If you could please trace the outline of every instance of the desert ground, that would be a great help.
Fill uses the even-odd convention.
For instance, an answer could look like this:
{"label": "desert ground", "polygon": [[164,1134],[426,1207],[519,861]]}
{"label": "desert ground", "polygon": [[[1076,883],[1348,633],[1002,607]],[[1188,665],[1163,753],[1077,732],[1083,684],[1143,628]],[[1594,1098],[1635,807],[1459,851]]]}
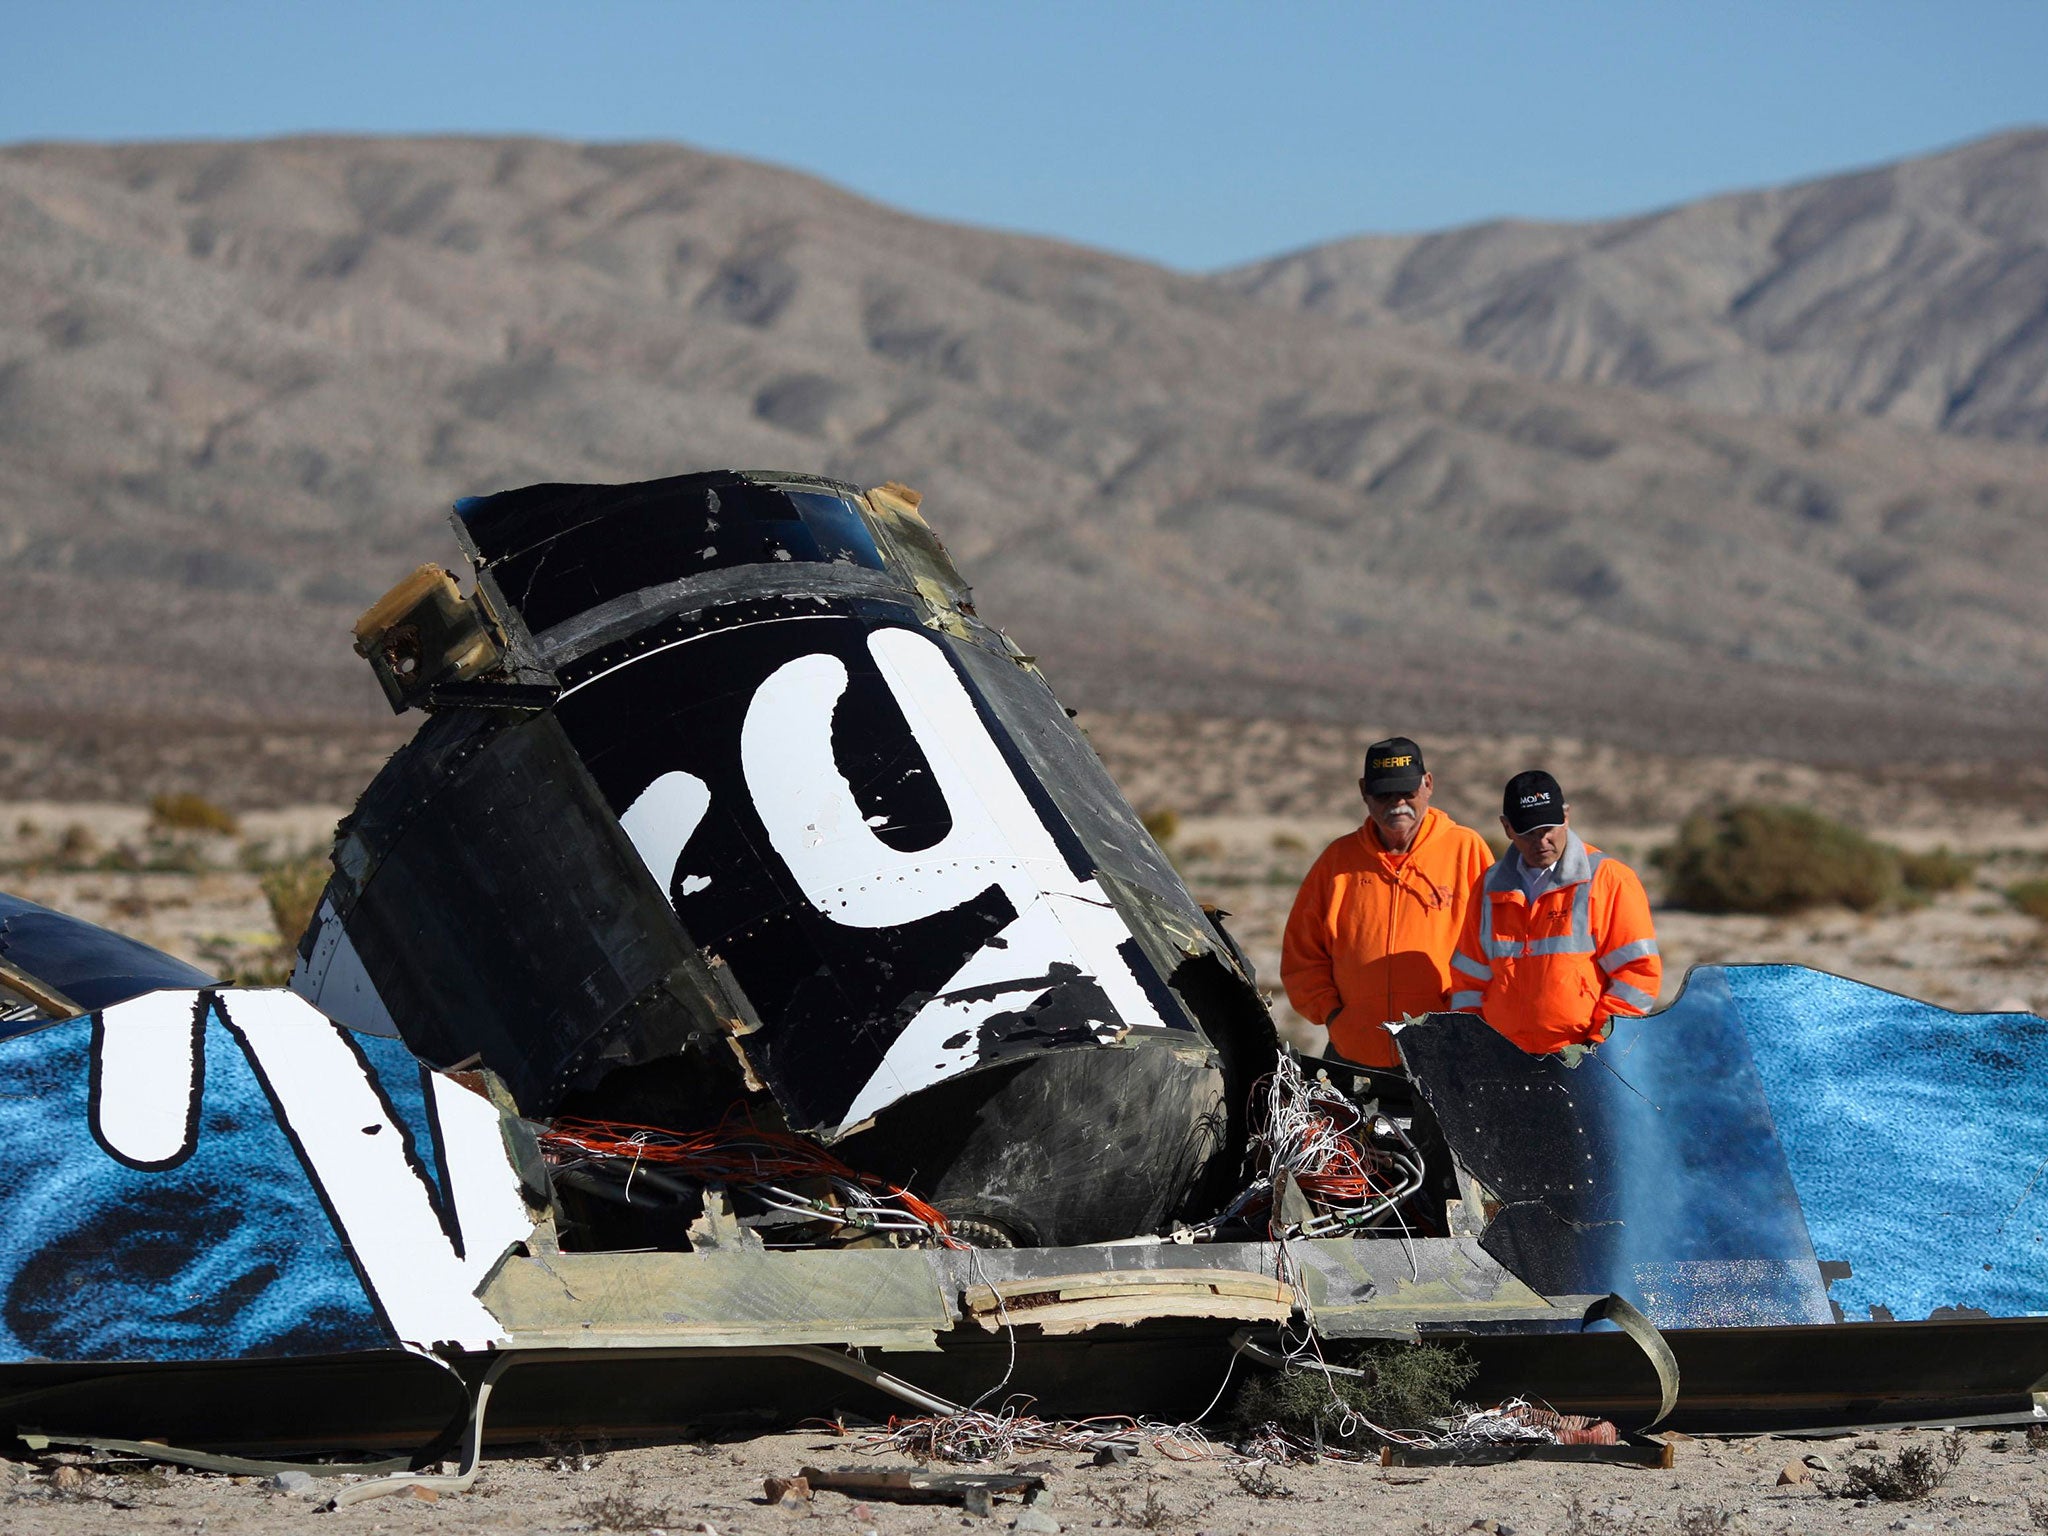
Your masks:
{"label": "desert ground", "polygon": [[[1472,825],[1490,829],[1499,784],[1520,767],[1547,766],[1562,779],[1586,837],[1637,865],[1660,896],[1651,854],[1693,808],[1736,799],[1804,804],[1913,851],[1944,847],[1978,860],[1969,881],[1914,908],[1869,915],[1827,909],[1784,918],[1703,915],[1657,906],[1670,1001],[1690,964],[1729,961],[1802,962],[1963,1010],[2048,1009],[2048,934],[2005,899],[2007,886],[2048,874],[2048,775],[2037,769],[1937,763],[1879,771],[1747,759],[1662,756],[1559,738],[1465,737],[1425,741],[1440,806]],[[2048,1432],[1971,1430],[1950,1481],[1921,1500],[1889,1504],[1845,1496],[1846,1466],[1942,1443],[1936,1427],[1830,1440],[1677,1438],[1670,1471],[1538,1464],[1417,1470],[1337,1463],[1262,1468],[1231,1459],[1178,1462],[1149,1449],[1125,1466],[1097,1467],[1072,1454],[1049,1457],[1047,1513],[1063,1528],[1238,1533],[1509,1531],[1566,1536],[1863,1531],[2009,1533],[2048,1528]],[[107,727],[80,738],[0,721],[0,887],[132,934],[229,977],[274,982],[288,963],[266,886],[305,889],[340,815],[398,737],[388,726],[339,739],[330,732],[252,727],[149,738]],[[0,1464],[0,1531],[258,1531],[310,1520],[332,1530],[562,1532],[655,1530],[741,1536],[799,1530],[891,1534],[1013,1525],[1023,1507],[999,1502],[985,1520],[952,1508],[863,1503],[826,1491],[796,1508],[767,1503],[762,1480],[811,1466],[900,1465],[847,1439],[800,1431],[727,1442],[625,1447],[549,1446],[494,1453],[469,1493],[383,1499],[320,1515],[312,1497],[264,1482],[65,1454]],[[1279,936],[1297,881],[1323,843],[1357,825],[1356,773],[1364,745],[1399,722],[1348,727],[1156,715],[1083,715],[1082,724],[1133,802],[1172,832],[1165,842],[1196,894],[1224,909],[1274,999],[1275,1020],[1305,1046],[1321,1042],[1277,994]],[[233,831],[170,827],[151,817],[152,796],[198,793],[233,817]]]}
{"label": "desert ground", "polygon": [[[1938,1453],[1948,1438],[1934,1427],[1823,1440],[1673,1438],[1670,1470],[1533,1463],[1421,1469],[1335,1462],[1275,1467],[1228,1458],[1178,1462],[1147,1448],[1124,1465],[1099,1467],[1077,1454],[1033,1456],[992,1468],[1029,1467],[1048,1483],[1036,1510],[1066,1531],[1123,1530],[1234,1536],[1321,1536],[1334,1531],[1446,1536],[1468,1531],[1543,1536],[1769,1536],[1790,1532],[1956,1532],[1963,1536],[1999,1536],[2048,1528],[2048,1440],[2017,1429],[1965,1431],[1960,1458],[1944,1485],[1920,1499],[1892,1502],[1846,1497],[1849,1467],[1892,1460],[1915,1445]],[[895,1536],[965,1530],[1008,1531],[1026,1511],[1018,1501],[997,1500],[989,1517],[966,1516],[959,1507],[888,1504],[821,1490],[808,1501],[771,1505],[763,1485],[807,1466],[871,1470],[910,1465],[899,1457],[863,1455],[852,1440],[802,1430],[735,1441],[635,1447],[545,1446],[491,1457],[468,1493],[378,1498],[326,1513],[315,1512],[334,1484],[287,1492],[267,1480],[171,1470],[118,1459],[63,1455],[32,1463],[0,1463],[0,1530],[59,1534],[158,1529],[232,1533],[304,1528],[341,1532],[714,1533],[718,1536]]]}

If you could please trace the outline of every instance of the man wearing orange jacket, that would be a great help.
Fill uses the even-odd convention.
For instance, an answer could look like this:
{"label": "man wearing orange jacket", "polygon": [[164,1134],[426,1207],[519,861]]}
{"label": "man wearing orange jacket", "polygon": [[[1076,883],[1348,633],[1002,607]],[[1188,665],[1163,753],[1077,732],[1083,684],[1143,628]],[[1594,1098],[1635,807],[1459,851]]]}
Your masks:
{"label": "man wearing orange jacket", "polygon": [[1385,1023],[1445,1009],[1452,982],[1448,964],[1476,884],[1489,865],[1492,854],[1480,836],[1429,805],[1434,785],[1417,744],[1403,736],[1375,743],[1368,749],[1360,785],[1367,815],[1362,827],[1329,845],[1312,866],[1297,895],[1284,933],[1281,976],[1291,1004],[1302,1016],[1329,1027],[1331,1051],[1358,1065],[1398,1070],[1401,1062]]}
{"label": "man wearing orange jacket", "polygon": [[1583,1051],[1607,1036],[1615,1015],[1644,1015],[1655,1006],[1661,983],[1661,961],[1644,888],[1631,868],[1583,841],[1569,827],[1569,810],[1556,779],[1536,769],[1512,777],[1504,792],[1502,825],[1513,845],[1475,890],[1451,965],[1459,980],[1450,1007],[1480,1013],[1490,1025],[1530,1054],[1565,1053],[1571,1065]]}

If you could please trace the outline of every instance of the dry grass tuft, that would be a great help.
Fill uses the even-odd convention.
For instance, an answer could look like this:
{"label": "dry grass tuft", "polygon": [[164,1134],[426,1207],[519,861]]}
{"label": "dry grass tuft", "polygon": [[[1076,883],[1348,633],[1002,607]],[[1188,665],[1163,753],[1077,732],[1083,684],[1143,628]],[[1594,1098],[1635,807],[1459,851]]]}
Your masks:
{"label": "dry grass tuft", "polygon": [[288,949],[294,947],[310,925],[316,908],[332,871],[328,860],[323,854],[309,856],[272,867],[261,875],[259,883],[281,942]]}
{"label": "dry grass tuft", "polygon": [[150,813],[153,824],[169,830],[205,832],[231,836],[239,833],[239,822],[233,814],[200,795],[188,792],[160,793],[150,800]]}

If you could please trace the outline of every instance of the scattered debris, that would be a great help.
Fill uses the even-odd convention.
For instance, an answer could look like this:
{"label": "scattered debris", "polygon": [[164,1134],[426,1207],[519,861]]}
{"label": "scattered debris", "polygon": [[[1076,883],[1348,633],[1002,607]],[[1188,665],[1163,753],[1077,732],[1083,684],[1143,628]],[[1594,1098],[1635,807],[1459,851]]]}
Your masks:
{"label": "scattered debris", "polygon": [[1044,1450],[1090,1454],[1097,1465],[1121,1465],[1145,1444],[1176,1460],[1206,1459],[1219,1454],[1201,1431],[1191,1424],[1172,1425],[1123,1417],[1108,1417],[1074,1421],[1047,1421],[1023,1411],[1028,1401],[1009,1402],[999,1412],[964,1411],[942,1416],[891,1420],[887,1431],[865,1437],[865,1449],[905,1454],[920,1462],[978,1463],[1012,1458],[1025,1451]]}
{"label": "scattered debris", "polygon": [[814,1491],[832,1490],[863,1499],[916,1504],[948,1503],[964,1505],[971,1495],[990,1500],[1000,1497],[1027,1498],[1046,1489],[1043,1476],[1019,1473],[999,1474],[939,1473],[908,1470],[841,1469],[829,1471],[806,1466],[797,1478]]}

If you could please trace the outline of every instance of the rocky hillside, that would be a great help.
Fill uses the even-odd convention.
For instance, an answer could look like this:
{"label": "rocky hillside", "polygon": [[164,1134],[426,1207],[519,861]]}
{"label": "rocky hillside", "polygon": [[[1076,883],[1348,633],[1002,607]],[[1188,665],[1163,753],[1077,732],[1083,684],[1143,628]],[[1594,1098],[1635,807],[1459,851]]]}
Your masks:
{"label": "rocky hillside", "polygon": [[1223,275],[1225,285],[1286,307],[1368,328],[1407,320],[1456,345],[1535,377],[1603,382],[1656,391],[1718,410],[1751,414],[1834,413],[1869,416],[1960,434],[2048,441],[2048,129],[2001,135],[1933,156],[1779,189],[1713,198],[1635,218],[1590,224],[1491,223],[1429,236],[1351,239],[1285,256]]}
{"label": "rocky hillside", "polygon": [[345,634],[359,607],[418,561],[454,557],[443,519],[452,498],[540,480],[622,480],[730,464],[916,483],[992,618],[1040,656],[1061,692],[1080,704],[1381,719],[1421,729],[1609,735],[1664,747],[1883,759],[1901,750],[2031,753],[2048,741],[2038,702],[2048,642],[2037,616],[2048,556],[2048,449],[1849,416],[1748,417],[1617,384],[1528,377],[1433,334],[1429,317],[1356,326],[1205,280],[1050,242],[918,221],[794,174],[669,146],[587,147],[535,140],[300,140],[226,145],[26,146],[0,152],[0,543],[10,615],[0,633],[0,725],[69,714],[368,721],[381,709]]}

